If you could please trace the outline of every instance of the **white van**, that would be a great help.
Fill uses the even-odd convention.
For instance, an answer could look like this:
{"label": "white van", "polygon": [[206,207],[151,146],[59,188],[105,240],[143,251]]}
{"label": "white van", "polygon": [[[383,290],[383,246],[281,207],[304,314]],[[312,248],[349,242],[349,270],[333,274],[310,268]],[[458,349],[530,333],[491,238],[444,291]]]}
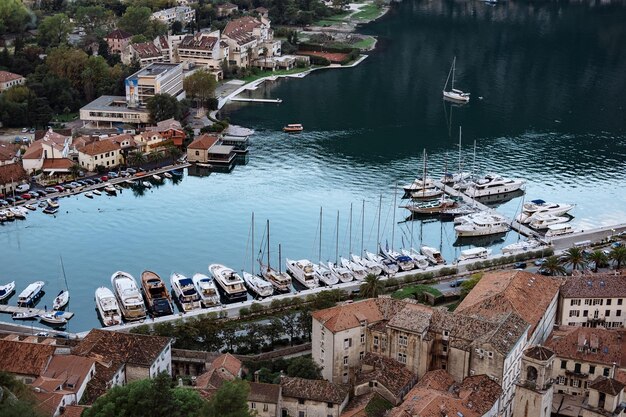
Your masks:
{"label": "white van", "polygon": [[28,184],[22,184],[16,187],[16,192],[23,193],[28,192],[30,189],[30,185]]}

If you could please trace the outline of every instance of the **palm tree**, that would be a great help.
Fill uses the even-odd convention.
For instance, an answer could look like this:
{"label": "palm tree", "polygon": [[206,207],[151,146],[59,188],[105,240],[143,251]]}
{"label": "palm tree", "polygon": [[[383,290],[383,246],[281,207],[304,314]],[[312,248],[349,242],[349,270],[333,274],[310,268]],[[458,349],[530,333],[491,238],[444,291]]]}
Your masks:
{"label": "palm tree", "polygon": [[572,247],[566,250],[564,255],[565,257],[565,264],[572,266],[573,270],[577,270],[579,266],[581,269],[585,267],[587,262],[586,262],[584,253],[582,249],[578,247]]}
{"label": "palm tree", "polygon": [[127,160],[130,165],[137,166],[144,164],[146,161],[146,157],[143,152],[139,151],[140,150],[136,150],[131,152],[128,154]]}
{"label": "palm tree", "polygon": [[363,297],[368,298],[376,298],[382,293],[384,288],[384,284],[379,277],[372,274],[368,274],[364,280],[360,287],[360,293]]}
{"label": "palm tree", "polygon": [[182,156],[182,152],[178,147],[171,145],[173,146],[168,146],[165,151],[168,156],[174,160],[176,160]]}
{"label": "palm tree", "polygon": [[151,162],[156,163],[162,160],[163,160],[164,155],[163,152],[159,151],[152,151],[154,152],[150,152],[147,157],[148,161]]}
{"label": "palm tree", "polygon": [[75,163],[69,167],[69,171],[75,180],[80,173],[82,169],[80,165],[77,163]]}
{"label": "palm tree", "polygon": [[626,247],[624,246],[618,246],[613,248],[612,249],[609,255],[609,259],[616,262],[616,268],[620,270],[622,263],[626,263]]}
{"label": "palm tree", "polygon": [[566,271],[565,269],[557,257],[553,255],[553,256],[548,257],[542,265],[541,268],[549,275],[555,276],[556,275],[566,275]]}
{"label": "palm tree", "polygon": [[604,266],[608,263],[608,258],[606,254],[600,250],[596,250],[587,256],[587,261],[592,262],[594,265],[594,272],[597,272],[599,267]]}

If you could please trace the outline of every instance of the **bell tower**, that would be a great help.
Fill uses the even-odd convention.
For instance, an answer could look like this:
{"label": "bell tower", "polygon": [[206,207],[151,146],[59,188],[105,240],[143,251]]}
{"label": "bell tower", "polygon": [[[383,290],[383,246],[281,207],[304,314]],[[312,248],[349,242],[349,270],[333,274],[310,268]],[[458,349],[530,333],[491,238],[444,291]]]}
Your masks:
{"label": "bell tower", "polygon": [[553,362],[555,355],[551,350],[542,346],[533,346],[524,351],[521,362],[521,369],[520,380],[516,383],[515,399],[513,413],[513,417],[550,417],[551,413],[553,395],[552,378],[551,380]]}

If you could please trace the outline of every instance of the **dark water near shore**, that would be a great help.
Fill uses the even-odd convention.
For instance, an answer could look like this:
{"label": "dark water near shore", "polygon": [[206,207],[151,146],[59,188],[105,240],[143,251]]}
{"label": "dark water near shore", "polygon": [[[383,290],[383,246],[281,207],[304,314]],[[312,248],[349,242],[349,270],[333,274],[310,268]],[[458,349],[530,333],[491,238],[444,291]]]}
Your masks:
{"label": "dark water near shore", "polygon": [[[41,279],[47,281],[47,293],[39,305],[51,305],[60,285],[59,257],[62,253],[72,296],[69,309],[77,314],[68,329],[81,331],[98,325],[92,292],[100,285],[110,286],[109,278],[115,270],[125,270],[138,278],[143,269],[152,269],[168,280],[174,270],[190,276],[196,272],[207,273],[208,264],[216,262],[250,270],[250,215],[253,210],[257,219],[255,254],[263,232],[265,219],[271,220],[273,263],[279,241],[283,246],[283,257],[318,259],[319,209],[324,206],[322,259],[335,259],[336,217],[340,211],[339,252],[345,256],[350,249],[349,210],[353,203],[352,252],[361,251],[361,208],[365,200],[364,248],[376,249],[378,203],[382,194],[380,241],[399,246],[420,242],[441,248],[445,258],[453,259],[463,247],[456,246],[452,223],[428,222],[402,222],[392,233],[394,185],[407,183],[421,173],[423,148],[429,153],[429,170],[438,177],[447,161],[450,170],[458,166],[458,128],[463,127],[462,167],[470,171],[473,165],[472,146],[476,140],[476,169],[528,179],[528,197],[578,204],[572,213],[576,227],[586,228],[626,221],[626,47],[626,7],[619,5],[507,2],[492,7],[479,2],[403,1],[381,20],[364,28],[362,32],[379,36],[378,48],[358,68],[318,71],[304,78],[266,83],[251,95],[284,99],[282,104],[232,104],[222,111],[232,122],[255,129],[248,163],[227,174],[183,178],[137,196],[129,189],[117,197],[73,197],[61,200],[61,210],[55,219],[37,212],[30,214],[28,220],[0,226],[0,282],[16,280],[18,293],[30,282]],[[462,108],[442,104],[441,92],[453,57],[457,55],[457,86],[472,93],[471,103]],[[520,207],[521,197],[500,205],[498,211],[512,217]],[[291,136],[280,132],[286,123],[303,123],[306,132]],[[511,231],[493,250],[518,239]],[[395,221],[403,221],[409,212],[397,208]]]}

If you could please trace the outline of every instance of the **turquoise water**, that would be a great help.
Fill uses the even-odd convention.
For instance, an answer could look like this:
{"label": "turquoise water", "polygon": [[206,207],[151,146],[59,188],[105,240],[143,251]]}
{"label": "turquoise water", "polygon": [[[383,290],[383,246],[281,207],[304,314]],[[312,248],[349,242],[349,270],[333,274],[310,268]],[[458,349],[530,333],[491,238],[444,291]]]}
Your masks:
{"label": "turquoise water", "polygon": [[[16,280],[19,293],[28,283],[41,279],[47,282],[47,294],[38,305],[50,307],[61,285],[60,254],[63,258],[72,297],[69,309],[77,314],[68,327],[74,332],[99,325],[92,295],[99,285],[110,286],[110,274],[121,269],[139,277],[142,270],[151,269],[167,280],[173,271],[189,275],[206,271],[209,263],[220,262],[237,269],[250,269],[250,216],[256,213],[255,254],[258,250],[267,218],[271,221],[272,257],[276,264],[278,242],[282,244],[284,257],[318,259],[319,213],[323,205],[322,258],[335,260],[336,218],[339,210],[339,254],[361,249],[361,208],[365,200],[364,247],[373,251],[376,245],[379,199],[382,194],[380,240],[396,247],[419,241],[442,248],[443,256],[452,260],[463,247],[456,246],[451,222],[402,222],[409,212],[396,209],[397,228],[392,232],[394,187],[409,182],[422,171],[422,149],[429,151],[429,171],[438,177],[446,164],[452,169],[458,165],[458,128],[463,127],[462,165],[469,170],[474,166],[472,147],[476,140],[476,169],[528,179],[528,197],[578,204],[572,212],[576,227],[586,228],[626,221],[626,114],[622,98],[626,92],[626,26],[626,7],[612,5],[594,7],[564,2],[541,4],[509,1],[492,7],[479,2],[443,2],[403,1],[381,20],[362,29],[379,37],[379,46],[358,68],[318,71],[304,78],[267,83],[251,95],[284,99],[281,105],[263,104],[230,105],[222,111],[232,122],[255,129],[248,162],[228,174],[214,173],[206,177],[186,176],[176,184],[170,180],[140,196],[127,189],[117,197],[103,196],[90,200],[81,195],[60,200],[61,209],[56,218],[35,211],[25,220],[0,226],[0,282]],[[440,97],[453,55],[457,55],[457,86],[472,93],[471,103],[463,107],[444,106]],[[499,212],[512,217],[520,207],[521,197],[499,205]],[[296,136],[280,132],[286,123],[303,123],[306,131]],[[494,249],[518,239],[511,232]],[[350,246],[349,211],[353,204],[352,242]]]}

